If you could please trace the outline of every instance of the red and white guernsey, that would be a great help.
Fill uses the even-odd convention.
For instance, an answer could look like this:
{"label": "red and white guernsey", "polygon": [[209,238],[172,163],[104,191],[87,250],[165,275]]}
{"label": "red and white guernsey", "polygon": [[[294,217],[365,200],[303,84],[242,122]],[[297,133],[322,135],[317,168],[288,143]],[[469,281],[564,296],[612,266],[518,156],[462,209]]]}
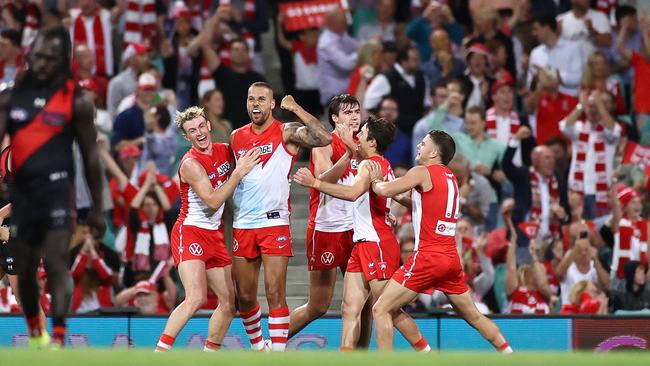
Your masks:
{"label": "red and white guernsey", "polygon": [[[354,224],[353,219],[353,212],[354,208],[353,203],[330,196],[311,188],[310,191],[310,216],[308,224],[308,229],[313,229],[323,232],[344,232],[352,229]],[[331,162],[334,164],[345,154],[347,149],[342,139],[337,134],[331,133],[333,139],[331,144],[332,150]],[[336,183],[350,186],[357,172],[358,162],[353,158],[341,177]],[[314,164],[312,159],[310,159],[309,169],[314,174]]]}
{"label": "red and white guernsey", "polygon": [[422,192],[416,188],[412,189],[412,220],[415,232],[415,251],[440,252],[451,254],[457,253],[455,236],[456,224],[459,214],[460,203],[459,198],[458,182],[451,170],[441,165],[431,165],[426,167],[430,176],[432,187],[428,192]]}
{"label": "red and white guernsey", "polygon": [[647,264],[647,255],[648,247],[647,243],[648,233],[648,222],[642,219],[632,223],[628,218],[621,218],[619,224],[618,232],[614,234],[614,243],[611,270],[620,279],[625,278],[623,268],[626,262],[630,260],[635,260],[639,261],[643,264]]}
{"label": "red and white guernsey", "polygon": [[[388,243],[397,242],[393,233],[389,216],[391,204],[391,198],[379,196],[371,189],[359,197],[354,203],[354,227],[353,242],[375,242],[383,244]],[[388,160],[379,156],[374,156],[367,159],[375,161],[379,163],[382,169],[384,181],[391,181],[395,179],[392,168]]]}
{"label": "red and white guernsey", "polygon": [[296,156],[287,149],[283,137],[284,124],[274,120],[268,128],[260,134],[256,134],[252,129],[252,123],[233,131],[231,146],[236,160],[250,149],[257,148],[261,151],[261,163],[255,166],[241,181],[233,193],[234,209],[234,220],[233,227],[237,229],[251,229],[286,225],[290,225],[290,184],[289,180],[291,171],[295,162]]}
{"label": "red and white guernsey", "polygon": [[519,287],[512,293],[510,302],[508,308],[510,314],[549,314],[550,310],[549,305],[538,290],[530,291],[524,286]]}
{"label": "red and white guernsey", "polygon": [[[180,214],[177,220],[178,224],[194,226],[205,229],[212,230],[216,230],[220,229],[224,205],[215,211],[211,210],[201,198],[196,193],[188,183],[184,181],[179,167],[180,185],[180,189],[182,204]],[[228,180],[231,174],[232,168],[231,155],[227,144],[219,143],[213,143],[212,148],[212,155],[203,154],[192,148],[184,155],[181,161],[181,166],[185,160],[192,158],[197,160],[205,170],[209,178],[213,188],[218,188]]]}

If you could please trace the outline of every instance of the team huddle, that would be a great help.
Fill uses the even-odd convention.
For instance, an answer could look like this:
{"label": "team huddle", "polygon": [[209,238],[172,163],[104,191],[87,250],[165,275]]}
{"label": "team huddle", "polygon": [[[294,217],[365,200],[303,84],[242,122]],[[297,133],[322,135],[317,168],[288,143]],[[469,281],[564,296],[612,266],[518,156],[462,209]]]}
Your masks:
{"label": "team huddle", "polygon": [[[377,345],[380,350],[392,350],[394,327],[419,351],[430,351],[430,346],[411,317],[400,309],[422,292],[434,288],[445,293],[455,310],[500,352],[513,352],[497,326],[478,312],[468,292],[456,247],[455,228],[459,213],[458,182],[446,165],[455,155],[455,142],[443,131],[431,131],[418,145],[417,166],[396,180],[389,162],[382,156],[395,136],[394,124],[372,116],[361,124],[359,102],[350,95],[337,95],[329,102],[328,117],[334,132],[328,132],[317,118],[306,112],[290,95],[283,98],[280,107],[296,115],[301,122],[282,123],[273,118],[274,94],[269,84],[258,82],[249,87],[246,104],[251,123],[233,131],[229,145],[210,142],[210,125],[201,108],[191,107],[176,116],[177,127],[193,146],[182,159],[179,169],[182,201],[181,213],[172,231],[172,254],[186,292],[185,300],[172,312],[156,347],[158,351],[171,350],[176,336],[205,301],[208,286],[218,296],[219,304],[209,322],[204,351],[218,350],[235,314],[239,313],[253,350],[285,351],[288,339],[324,313],[330,305],[338,268],[344,273],[341,350],[364,348],[368,346],[371,322],[375,324]],[[309,168],[301,168],[293,176],[293,182],[310,188],[310,215],[307,233],[307,250],[310,284],[309,302],[290,313],[286,300],[286,275],[288,260],[293,254],[290,226],[290,175],[300,148],[311,149]],[[392,229],[390,210],[392,199],[411,209],[416,235],[415,251],[400,268],[399,246]],[[264,264],[264,282],[269,311],[267,340],[262,336],[260,307],[256,299],[260,266]],[[234,208],[232,254],[231,261],[221,230],[224,204],[231,196]]]}

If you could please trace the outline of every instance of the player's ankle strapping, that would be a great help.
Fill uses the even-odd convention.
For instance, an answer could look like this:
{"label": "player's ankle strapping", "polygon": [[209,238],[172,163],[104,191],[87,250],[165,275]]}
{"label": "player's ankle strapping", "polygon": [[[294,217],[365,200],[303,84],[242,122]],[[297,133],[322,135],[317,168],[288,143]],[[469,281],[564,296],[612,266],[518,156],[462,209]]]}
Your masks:
{"label": "player's ankle strapping", "polygon": [[505,342],[505,343],[498,347],[497,350],[498,352],[507,354],[512,353],[513,353],[513,351],[508,342]]}
{"label": "player's ankle strapping", "polygon": [[415,342],[417,343],[412,344],[412,346],[416,351],[421,352],[430,352],[431,348],[429,344],[426,339],[422,336],[419,341]]}
{"label": "player's ankle strapping", "polygon": [[285,351],[288,336],[289,326],[289,310],[287,305],[283,307],[269,310],[269,316],[268,320],[269,326],[269,332],[272,343],[272,347],[273,351]]}
{"label": "player's ankle strapping", "polygon": [[61,346],[65,345],[65,341],[66,327],[61,325],[55,325],[57,326],[53,326],[52,335],[52,342]]}
{"label": "player's ankle strapping", "polygon": [[26,320],[28,331],[29,336],[32,337],[36,337],[41,335],[42,333],[39,314],[36,315],[31,317],[27,317]]}
{"label": "player's ankle strapping", "polygon": [[206,352],[215,352],[221,349],[221,344],[213,342],[208,339],[206,339],[203,351]]}
{"label": "player's ankle strapping", "polygon": [[243,324],[250,342],[254,350],[261,350],[264,346],[261,328],[261,311],[258,303],[254,308],[247,312],[240,312]]}
{"label": "player's ankle strapping", "polygon": [[160,337],[156,347],[156,351],[167,351],[171,349],[175,340],[175,338],[163,333]]}

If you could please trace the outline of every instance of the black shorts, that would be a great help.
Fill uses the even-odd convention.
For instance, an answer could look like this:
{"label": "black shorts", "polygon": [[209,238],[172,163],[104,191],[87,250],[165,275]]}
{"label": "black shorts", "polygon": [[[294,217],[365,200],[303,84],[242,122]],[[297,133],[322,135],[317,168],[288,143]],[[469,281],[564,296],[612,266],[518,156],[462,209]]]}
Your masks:
{"label": "black shorts", "polygon": [[4,243],[0,243],[0,266],[4,272],[10,275],[15,275],[14,258],[11,253],[8,244]]}
{"label": "black shorts", "polygon": [[10,201],[12,205],[11,228],[11,238],[29,242],[33,244],[41,240],[44,233],[53,230],[72,230],[73,217],[75,204],[74,199],[74,185],[69,180],[63,180],[58,182],[40,185],[21,185],[14,183],[11,187],[11,196]]}

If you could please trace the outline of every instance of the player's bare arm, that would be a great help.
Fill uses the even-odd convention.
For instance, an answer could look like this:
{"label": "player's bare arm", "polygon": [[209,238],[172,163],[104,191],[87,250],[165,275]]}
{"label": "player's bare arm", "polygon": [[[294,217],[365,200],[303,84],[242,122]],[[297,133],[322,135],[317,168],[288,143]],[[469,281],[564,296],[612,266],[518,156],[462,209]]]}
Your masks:
{"label": "player's bare arm", "polygon": [[75,130],[75,134],[83,159],[85,176],[93,203],[92,209],[88,217],[87,222],[95,231],[93,234],[97,237],[102,237],[105,230],[105,224],[103,215],[102,196],[102,172],[97,143],[97,132],[94,123],[94,106],[88,95],[83,92],[80,97],[75,99],[72,122]]}
{"label": "player's bare arm", "polygon": [[191,186],[197,194],[206,204],[209,208],[216,211],[232,194],[235,188],[242,178],[260,162],[260,153],[259,149],[251,149],[239,158],[237,165],[231,176],[223,185],[216,189],[213,189],[207,174],[199,162],[194,159],[186,159],[181,166],[180,171],[182,179]]}
{"label": "player's bare arm", "polygon": [[307,148],[320,147],[328,145],[333,141],[331,135],[318,119],[303,109],[294,99],[291,95],[287,95],[282,99],[280,107],[293,113],[300,119],[302,123],[291,122],[286,124],[284,131],[284,141],[290,145],[294,145],[295,151],[300,147]]}
{"label": "player's bare arm", "polygon": [[378,164],[374,165],[370,167],[372,183],[372,188],[375,193],[381,196],[390,197],[394,197],[402,193],[407,192],[416,187],[421,187],[423,191],[427,191],[431,189],[431,185],[427,168],[423,166],[418,166],[411,169],[403,176],[389,182],[383,180],[381,169]]}
{"label": "player's bare arm", "polygon": [[312,161],[314,166],[314,175],[320,179],[333,183],[337,181],[341,177],[337,178],[332,176],[325,180],[323,174],[330,170],[334,164],[332,164],[331,159],[333,152],[331,145],[326,146],[318,147],[312,149],[311,154]]}
{"label": "player's bare arm", "polygon": [[351,185],[333,184],[316,179],[308,169],[304,168],[299,169],[294,175],[294,179],[297,183],[307,187],[313,188],[328,195],[341,199],[349,201],[354,201],[369,189],[370,183],[370,174],[367,161],[363,161],[360,166],[358,172]]}

